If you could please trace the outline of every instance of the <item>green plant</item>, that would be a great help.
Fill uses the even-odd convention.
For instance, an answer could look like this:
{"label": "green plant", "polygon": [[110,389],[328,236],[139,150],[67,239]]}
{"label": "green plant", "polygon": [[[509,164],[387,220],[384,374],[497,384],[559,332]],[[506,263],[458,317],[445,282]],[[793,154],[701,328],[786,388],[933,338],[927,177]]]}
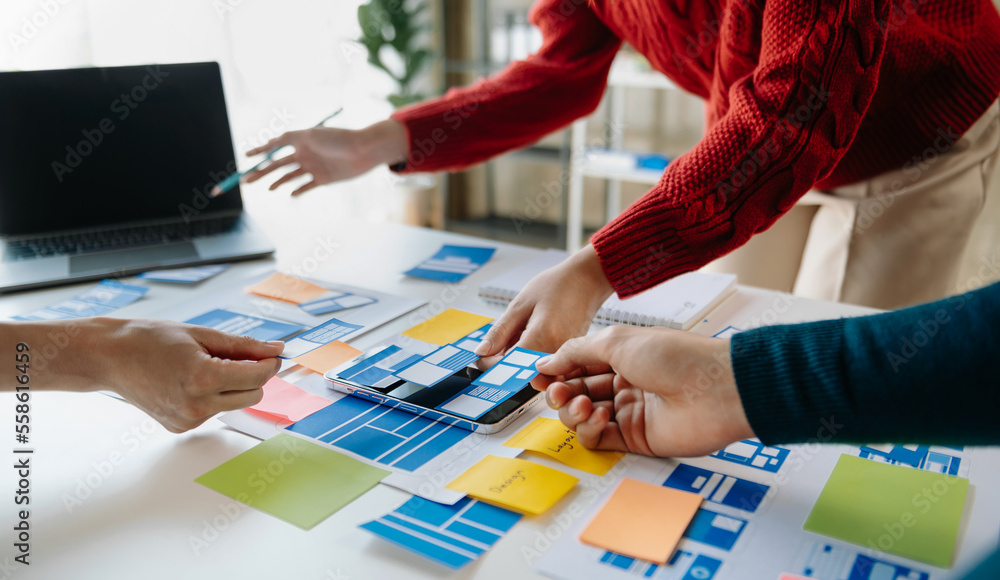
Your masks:
{"label": "green plant", "polygon": [[[398,91],[387,98],[391,104],[398,108],[424,99],[424,95],[412,93],[412,85],[416,78],[429,63],[432,53],[421,45],[430,26],[422,21],[429,8],[425,0],[370,0],[358,8],[358,20],[362,30],[362,37],[358,40],[367,48],[368,62],[387,73],[397,83]],[[394,51],[402,65],[402,70],[394,70],[383,61],[384,50]]]}

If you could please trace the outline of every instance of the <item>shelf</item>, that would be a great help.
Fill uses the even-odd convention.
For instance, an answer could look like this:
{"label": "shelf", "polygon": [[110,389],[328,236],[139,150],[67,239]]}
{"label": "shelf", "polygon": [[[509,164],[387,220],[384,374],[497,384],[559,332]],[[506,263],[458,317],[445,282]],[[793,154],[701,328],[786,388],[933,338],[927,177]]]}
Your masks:
{"label": "shelf", "polygon": [[634,58],[620,55],[613,60],[608,79],[609,86],[660,89],[676,89],[677,85],[672,82],[662,73],[637,66]]}
{"label": "shelf", "polygon": [[599,178],[620,181],[633,182],[653,185],[658,184],[663,175],[664,170],[660,170],[637,168],[628,170],[619,168],[602,167],[592,164],[585,164],[582,169],[583,177]]}
{"label": "shelf", "polygon": [[561,147],[536,145],[508,153],[504,157],[508,159],[513,159],[525,161],[544,163],[559,164],[563,163],[563,155]]}

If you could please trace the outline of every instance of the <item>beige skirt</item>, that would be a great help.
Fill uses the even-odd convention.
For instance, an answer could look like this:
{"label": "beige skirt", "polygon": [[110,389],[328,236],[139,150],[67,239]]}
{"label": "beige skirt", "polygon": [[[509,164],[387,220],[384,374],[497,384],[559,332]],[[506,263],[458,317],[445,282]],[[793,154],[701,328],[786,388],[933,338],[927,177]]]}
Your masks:
{"label": "beige skirt", "polygon": [[752,238],[746,245],[704,267],[704,271],[737,273],[741,284],[777,289],[805,297],[891,309],[938,299],[951,293],[956,285],[959,266],[972,229],[982,210],[1000,154],[1000,105],[996,101],[960,139],[942,129],[936,143],[899,168],[859,183],[824,191],[811,190],[768,230]]}

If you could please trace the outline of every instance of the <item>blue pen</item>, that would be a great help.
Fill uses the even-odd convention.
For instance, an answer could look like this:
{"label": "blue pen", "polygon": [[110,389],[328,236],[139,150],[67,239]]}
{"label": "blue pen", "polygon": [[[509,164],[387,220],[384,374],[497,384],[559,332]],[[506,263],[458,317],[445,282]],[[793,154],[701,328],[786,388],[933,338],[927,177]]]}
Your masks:
{"label": "blue pen", "polygon": [[[211,197],[215,197],[229,191],[235,187],[243,177],[257,170],[263,165],[272,159],[275,154],[286,145],[281,145],[267,152],[262,160],[249,169],[243,172],[236,172],[230,175],[218,183],[213,189],[211,193]],[[340,107],[318,123],[313,127],[319,127],[329,120],[341,113],[344,108]]]}

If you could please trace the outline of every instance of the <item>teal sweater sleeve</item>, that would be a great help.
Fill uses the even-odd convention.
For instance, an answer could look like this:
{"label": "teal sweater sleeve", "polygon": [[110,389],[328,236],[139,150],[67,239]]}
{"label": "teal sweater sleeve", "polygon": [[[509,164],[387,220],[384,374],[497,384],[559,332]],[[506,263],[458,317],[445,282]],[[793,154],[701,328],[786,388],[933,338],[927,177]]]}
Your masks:
{"label": "teal sweater sleeve", "polygon": [[1000,282],[973,292],[914,307],[878,315],[754,329],[733,336],[730,350],[736,381],[749,423],[760,439],[767,444],[805,442],[883,442],[975,445],[1000,443]]}

